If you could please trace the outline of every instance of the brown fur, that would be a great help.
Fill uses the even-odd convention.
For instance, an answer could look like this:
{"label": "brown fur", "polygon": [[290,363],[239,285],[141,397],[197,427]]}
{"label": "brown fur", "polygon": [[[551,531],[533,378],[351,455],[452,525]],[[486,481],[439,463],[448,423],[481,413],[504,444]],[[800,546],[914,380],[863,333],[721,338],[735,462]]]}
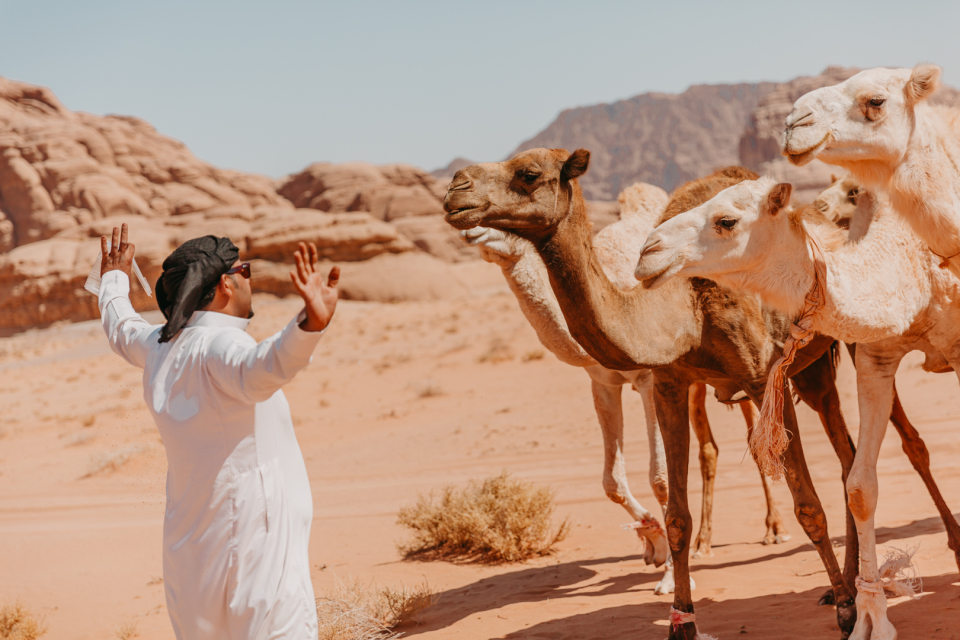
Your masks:
{"label": "brown fur", "polygon": [[760,176],[747,168],[733,165],[720,169],[709,175],[686,183],[676,188],[672,194],[671,198],[660,219],[660,223],[664,222],[705,202],[727,188],[746,180],[757,180]]}

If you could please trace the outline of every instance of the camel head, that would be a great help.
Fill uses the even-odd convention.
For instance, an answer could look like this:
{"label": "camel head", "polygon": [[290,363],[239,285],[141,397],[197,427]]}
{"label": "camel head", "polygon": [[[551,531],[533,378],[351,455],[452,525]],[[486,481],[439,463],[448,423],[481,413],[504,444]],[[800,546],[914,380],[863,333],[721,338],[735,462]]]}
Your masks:
{"label": "camel head", "polygon": [[551,229],[569,213],[571,198],[580,193],[575,179],[587,172],[590,153],[582,148],[571,153],[562,149],[532,149],[503,162],[472,165],[457,172],[451,182],[444,200],[445,219],[451,226],[462,230],[480,226],[515,232],[520,235],[534,237]]}
{"label": "camel head", "polygon": [[858,206],[858,200],[863,193],[863,187],[857,179],[848,174],[840,177],[831,176],[831,185],[819,194],[812,204],[816,208],[830,221],[840,224],[848,224]]}
{"label": "camel head", "polygon": [[717,280],[717,276],[732,275],[746,271],[762,271],[770,251],[778,247],[780,234],[789,233],[790,222],[784,210],[788,205],[792,188],[789,184],[778,184],[771,178],[763,177],[758,180],[746,180],[727,188],[703,204],[670,219],[658,226],[648,238],[641,252],[634,276],[648,288],[656,288],[674,276],[707,278]]}
{"label": "camel head", "polygon": [[815,90],[798,99],[787,119],[781,151],[794,165],[803,166],[816,157],[829,164],[864,170],[895,166],[906,152],[914,127],[915,109],[938,88],[941,69],[937,65],[923,64],[911,69],[876,68],[860,72],[840,84]]}

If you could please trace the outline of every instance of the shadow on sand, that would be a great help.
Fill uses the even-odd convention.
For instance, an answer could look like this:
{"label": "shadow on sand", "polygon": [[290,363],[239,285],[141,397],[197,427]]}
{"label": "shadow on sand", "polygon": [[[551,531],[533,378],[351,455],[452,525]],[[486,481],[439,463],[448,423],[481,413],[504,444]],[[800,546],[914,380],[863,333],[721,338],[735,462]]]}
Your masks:
{"label": "shadow on sand", "polygon": [[[570,598],[595,598],[630,592],[652,591],[662,575],[662,571],[643,567],[641,555],[581,560],[523,569],[481,579],[469,585],[441,593],[438,604],[427,612],[420,625],[402,629],[407,637],[445,628],[471,616],[516,604],[534,604],[551,600],[551,606]],[[728,638],[734,637],[791,639],[839,638],[833,607],[817,607],[816,603],[824,591],[825,585],[807,591],[776,594],[744,599],[727,598],[720,602],[694,598],[702,632]],[[665,625],[672,598],[665,595],[660,602],[616,606],[542,622],[494,640],[526,638],[558,639],[597,638],[662,639],[668,634]],[[960,638],[960,587],[951,586],[960,579],[951,566],[940,576],[924,577],[924,594],[918,599],[901,601],[891,606],[889,616],[900,632],[900,640],[915,638]],[[880,543],[944,531],[940,518],[927,518],[896,527],[878,527],[877,534]],[[723,563],[693,565],[695,573],[760,563],[813,550],[813,545],[805,544],[778,553],[778,547],[757,547],[772,551],[753,558]],[[635,562],[638,570],[625,575],[617,575],[583,586],[602,572],[601,566],[619,562]],[[584,606],[581,600],[563,605],[571,611]],[[763,569],[757,568],[758,579],[762,580]]]}

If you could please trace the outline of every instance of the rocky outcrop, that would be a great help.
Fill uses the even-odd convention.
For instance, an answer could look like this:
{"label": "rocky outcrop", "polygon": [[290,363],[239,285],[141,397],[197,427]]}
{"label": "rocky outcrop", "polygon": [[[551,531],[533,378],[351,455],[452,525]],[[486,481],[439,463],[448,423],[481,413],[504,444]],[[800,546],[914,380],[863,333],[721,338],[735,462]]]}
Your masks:
{"label": "rocky outcrop", "polygon": [[119,116],[104,117],[70,111],[46,88],[0,78],[0,213],[0,251],[39,241],[94,220],[115,216],[133,215],[147,217],[175,216],[224,208],[242,215],[261,205],[287,209],[292,206],[275,192],[273,181],[266,177],[219,169],[199,160],[181,143],[158,133],[150,124],[136,118]]}

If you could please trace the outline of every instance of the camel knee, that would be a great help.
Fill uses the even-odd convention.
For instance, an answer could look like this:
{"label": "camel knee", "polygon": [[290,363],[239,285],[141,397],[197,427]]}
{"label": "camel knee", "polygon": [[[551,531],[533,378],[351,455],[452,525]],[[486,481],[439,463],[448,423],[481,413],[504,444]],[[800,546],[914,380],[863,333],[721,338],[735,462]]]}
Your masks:
{"label": "camel knee", "polygon": [[822,510],[810,505],[798,505],[795,509],[795,513],[798,521],[808,537],[812,542],[817,543],[824,539],[827,534],[827,528],[825,516]]}
{"label": "camel knee", "polygon": [[690,536],[690,532],[692,528],[692,519],[688,513],[684,516],[668,516],[666,519],[666,529],[668,539],[672,553],[677,554],[681,553],[687,546]]}
{"label": "camel knee", "polygon": [[615,503],[623,505],[626,501],[626,497],[622,494],[617,491],[613,490],[607,490],[606,494],[609,499]]}
{"label": "camel knee", "polygon": [[849,508],[852,514],[857,520],[862,522],[867,520],[872,512],[872,501],[869,496],[869,492],[863,484],[859,483],[853,483],[848,480],[847,493]]}

